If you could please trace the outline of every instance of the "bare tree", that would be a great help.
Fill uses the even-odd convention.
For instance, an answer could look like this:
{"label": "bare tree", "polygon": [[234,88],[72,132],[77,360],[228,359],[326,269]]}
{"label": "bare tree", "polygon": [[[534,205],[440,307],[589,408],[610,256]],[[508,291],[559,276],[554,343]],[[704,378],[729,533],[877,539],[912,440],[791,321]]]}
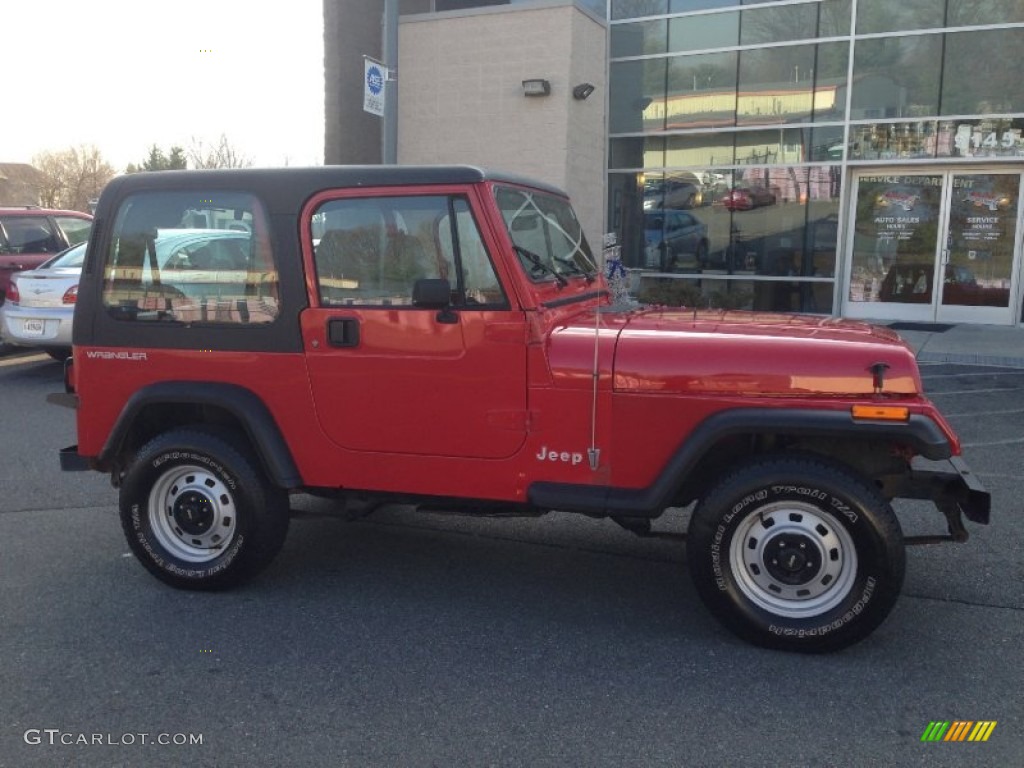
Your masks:
{"label": "bare tree", "polygon": [[201,138],[193,137],[187,154],[190,167],[198,169],[235,168],[251,167],[253,163],[251,158],[243,154],[231,144],[225,134],[221,135],[215,146],[206,146]]}
{"label": "bare tree", "polygon": [[107,183],[115,174],[115,170],[103,157],[99,149],[93,145],[81,145],[61,151],[40,153],[33,158],[33,165],[42,173],[43,179],[40,194],[40,200],[43,206],[84,211],[89,211],[89,201],[96,198]]}

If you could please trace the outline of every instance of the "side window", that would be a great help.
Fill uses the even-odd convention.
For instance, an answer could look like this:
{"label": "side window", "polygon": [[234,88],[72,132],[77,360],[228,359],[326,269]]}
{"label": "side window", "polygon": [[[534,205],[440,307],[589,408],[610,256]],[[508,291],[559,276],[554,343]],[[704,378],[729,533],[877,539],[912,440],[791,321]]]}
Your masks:
{"label": "side window", "polygon": [[76,217],[66,216],[58,216],[56,219],[58,225],[63,231],[69,245],[75,245],[86,240],[90,233],[92,224],[91,220]]}
{"label": "side window", "polygon": [[103,304],[114,318],[126,321],[170,321],[246,325],[270,323],[278,316],[278,278],[265,215],[259,201],[247,193],[201,192],[158,192],[135,194],[124,201],[116,217],[112,242],[105,258]]}
{"label": "side window", "polygon": [[0,252],[7,254],[24,254],[55,253],[62,249],[61,242],[53,231],[47,218],[43,216],[10,216],[2,218],[2,225],[5,236],[0,245]]}
{"label": "side window", "polygon": [[[447,279],[452,288],[453,304],[484,303],[482,287],[500,292],[480,237],[464,200],[455,197],[436,196],[401,196],[334,200],[326,202],[317,209],[310,222],[313,234],[320,301],[325,306],[353,305],[364,306],[412,306],[413,285],[420,279]],[[479,292],[479,297],[469,301],[468,280],[472,280],[473,290]]]}

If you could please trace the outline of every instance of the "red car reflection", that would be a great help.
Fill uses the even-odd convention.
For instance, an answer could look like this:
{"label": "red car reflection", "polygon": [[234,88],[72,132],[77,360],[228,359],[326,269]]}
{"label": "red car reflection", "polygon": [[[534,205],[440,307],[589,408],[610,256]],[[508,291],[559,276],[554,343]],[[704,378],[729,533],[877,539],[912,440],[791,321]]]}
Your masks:
{"label": "red car reflection", "polygon": [[762,187],[742,187],[733,189],[721,197],[721,202],[729,211],[744,210],[749,210],[756,207],[776,204],[776,196],[770,191]]}

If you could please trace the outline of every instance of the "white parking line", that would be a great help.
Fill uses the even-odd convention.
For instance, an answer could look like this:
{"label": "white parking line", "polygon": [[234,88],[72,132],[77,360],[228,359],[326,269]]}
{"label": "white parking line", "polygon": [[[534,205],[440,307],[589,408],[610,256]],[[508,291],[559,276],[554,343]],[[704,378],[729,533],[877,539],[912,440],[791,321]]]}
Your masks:
{"label": "white parking line", "polygon": [[0,367],[7,367],[48,360],[52,361],[51,357],[45,354],[38,354],[36,355],[7,359],[0,361]]}
{"label": "white parking line", "polygon": [[971,417],[1007,415],[1015,415],[1024,414],[1024,409],[1014,409],[1010,410],[980,411],[963,412],[955,413],[957,412],[943,413],[946,418]]}
{"label": "white parking line", "polygon": [[1011,388],[996,388],[968,390],[956,390],[937,392],[929,391],[926,387],[925,394],[929,396],[952,395],[983,394],[998,393],[1010,393],[1024,391],[1024,387],[1013,387]]}
{"label": "white parking line", "polygon": [[926,380],[930,380],[948,378],[959,378],[985,376],[1024,376],[1024,370],[1020,371],[1001,371],[997,372],[993,371],[946,374],[924,374],[923,377]]}
{"label": "white parking line", "polygon": [[1007,445],[1024,444],[1024,438],[995,441],[978,442],[966,443],[962,443],[962,447],[967,448]]}

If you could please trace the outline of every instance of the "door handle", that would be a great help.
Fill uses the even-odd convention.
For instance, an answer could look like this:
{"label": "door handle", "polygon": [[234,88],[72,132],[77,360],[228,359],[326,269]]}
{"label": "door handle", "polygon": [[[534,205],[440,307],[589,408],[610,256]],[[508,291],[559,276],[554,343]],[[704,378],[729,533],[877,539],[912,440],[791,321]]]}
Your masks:
{"label": "door handle", "polygon": [[328,321],[327,335],[329,344],[334,347],[354,347],[358,346],[360,339],[360,328],[358,318],[346,317],[344,318],[330,318]]}

